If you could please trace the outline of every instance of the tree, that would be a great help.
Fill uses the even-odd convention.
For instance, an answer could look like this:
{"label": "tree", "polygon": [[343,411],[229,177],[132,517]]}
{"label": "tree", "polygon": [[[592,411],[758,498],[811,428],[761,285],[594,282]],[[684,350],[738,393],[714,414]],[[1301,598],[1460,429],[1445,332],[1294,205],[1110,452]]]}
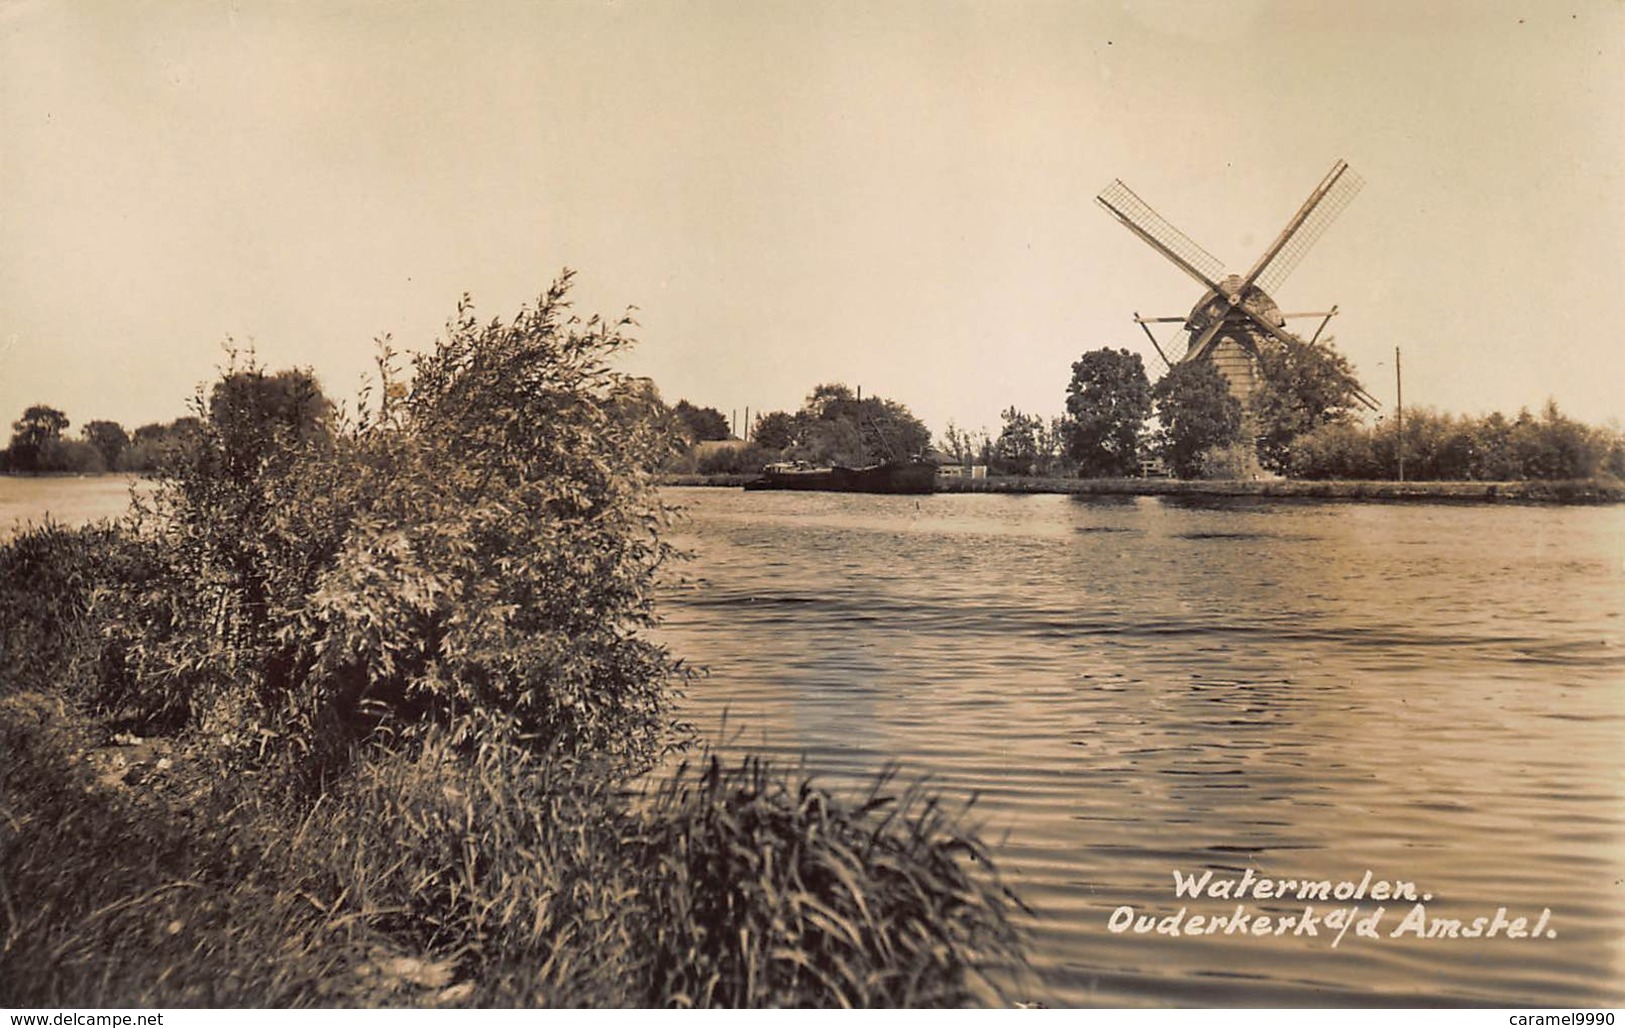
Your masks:
{"label": "tree", "polygon": [[1290,341],[1268,340],[1260,344],[1259,357],[1260,385],[1251,402],[1259,433],[1259,454],[1262,464],[1274,471],[1286,473],[1290,464],[1290,452],[1294,439],[1321,426],[1348,420],[1355,410],[1361,387],[1349,363],[1333,346],[1330,340],[1318,346],[1292,337]]}
{"label": "tree", "polygon": [[758,417],[752,430],[752,440],[764,449],[772,451],[783,451],[795,443],[795,421],[792,415],[782,411],[774,411]]}
{"label": "tree", "polygon": [[726,440],[732,437],[727,417],[715,408],[695,406],[685,399],[680,399],[672,411],[685,432],[693,442]]}
{"label": "tree", "polygon": [[12,424],[13,434],[9,449],[11,466],[15,471],[42,471],[46,447],[59,441],[71,422],[62,411],[46,405],[36,405],[27,408],[20,420]]}
{"label": "tree", "polygon": [[196,417],[186,416],[167,424],[153,423],[141,426],[134,431],[130,444],[122,453],[117,470],[140,472],[153,472],[162,469],[166,460],[183,445],[199,436],[202,422]]}
{"label": "tree", "polygon": [[213,387],[207,407],[208,422],[219,438],[219,452],[231,473],[241,476],[251,471],[271,450],[321,440],[329,434],[332,408],[309,369],[289,369],[271,374],[252,362],[252,356],[246,368],[232,369]]}
{"label": "tree", "polygon": [[1000,435],[994,445],[994,469],[1002,474],[1029,475],[1034,474],[1039,458],[1039,436],[1044,427],[1043,418],[1025,415],[1012,406],[1001,413],[1003,424]]}
{"label": "tree", "polygon": [[797,443],[793,452],[799,458],[821,463],[860,465],[886,459],[901,459],[923,453],[930,444],[930,431],[902,404],[875,396],[858,399],[850,388],[839,382],[816,386],[795,418]]}
{"label": "tree", "polygon": [[1386,462],[1378,456],[1376,442],[1378,435],[1356,422],[1325,425],[1298,438],[1294,443],[1290,471],[1291,477],[1305,479],[1376,479],[1391,474],[1392,461]]}
{"label": "tree", "polygon": [[1066,453],[1070,430],[1070,421],[1064,417],[1051,417],[1046,423],[1035,416],[1038,426],[1036,432],[1039,459],[1034,473],[1050,476],[1068,474]]}
{"label": "tree", "polygon": [[1073,376],[1068,388],[1067,409],[1071,419],[1070,455],[1077,461],[1080,476],[1131,475],[1137,468],[1141,438],[1152,407],[1151,391],[1141,358],[1127,350],[1104,348],[1085,353],[1073,366]]}
{"label": "tree", "polygon": [[82,433],[85,440],[99,452],[106,468],[111,469],[115,467],[120,457],[130,444],[130,440],[124,429],[117,422],[104,420],[94,420],[83,426]]}
{"label": "tree", "polygon": [[1203,473],[1203,455],[1216,448],[1229,446],[1242,440],[1244,419],[1241,404],[1232,394],[1222,373],[1211,361],[1193,361],[1176,364],[1159,381],[1153,391],[1158,419],[1162,425],[1162,457],[1172,471],[1181,478],[1196,477]]}
{"label": "tree", "polygon": [[938,446],[940,450],[952,459],[953,463],[965,466],[972,464],[975,453],[971,434],[960,429],[950,420]]}

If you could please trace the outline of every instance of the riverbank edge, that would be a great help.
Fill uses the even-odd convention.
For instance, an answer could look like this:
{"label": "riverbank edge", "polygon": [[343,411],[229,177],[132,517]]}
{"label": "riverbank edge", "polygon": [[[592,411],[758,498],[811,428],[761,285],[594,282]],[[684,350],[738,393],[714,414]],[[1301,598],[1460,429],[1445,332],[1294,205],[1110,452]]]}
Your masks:
{"label": "riverbank edge", "polygon": [[[1228,497],[1393,502],[1507,503],[1589,505],[1625,503],[1625,483],[1607,480],[1482,482],[1430,481],[1425,482],[1272,480],[1246,481],[1150,479],[1078,479],[1002,476],[982,479],[940,478],[936,486],[939,493],[1046,494],[1080,495]],[[740,487],[759,476],[744,474],[704,475],[662,475],[660,485],[678,487]]]}
{"label": "riverbank edge", "polygon": [[[1610,479],[1506,481],[1502,482],[1440,481],[1399,482],[1375,480],[1192,480],[1129,478],[1078,479],[1042,477],[996,476],[982,479],[938,478],[937,493],[958,493],[1227,497],[1393,502],[1511,503],[1570,505],[1604,505],[1625,503],[1625,482]],[[660,486],[738,488],[761,477],[757,474],[667,474],[659,476]],[[0,473],[0,478],[150,478],[151,474],[118,472],[92,473]]]}

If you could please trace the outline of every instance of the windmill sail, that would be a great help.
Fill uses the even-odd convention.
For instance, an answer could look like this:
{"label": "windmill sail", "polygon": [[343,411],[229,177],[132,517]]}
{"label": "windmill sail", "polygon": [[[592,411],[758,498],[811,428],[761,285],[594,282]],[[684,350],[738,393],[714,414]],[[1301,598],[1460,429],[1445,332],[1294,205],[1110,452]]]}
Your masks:
{"label": "windmill sail", "polygon": [[1253,280],[1266,293],[1272,294],[1296,267],[1310,248],[1358,193],[1363,185],[1363,179],[1342,161],[1327,178],[1333,180],[1318,201],[1311,199],[1312,208],[1302,218],[1301,223],[1269,258]]}
{"label": "windmill sail", "polygon": [[1170,338],[1159,345],[1159,352],[1171,369],[1185,358],[1193,334],[1188,326],[1180,326]]}
{"label": "windmill sail", "polygon": [[1223,277],[1224,269],[1220,261],[1163,218],[1120,180],[1115,180],[1097,196],[1097,202],[1133,231],[1162,252],[1189,274],[1211,288]]}

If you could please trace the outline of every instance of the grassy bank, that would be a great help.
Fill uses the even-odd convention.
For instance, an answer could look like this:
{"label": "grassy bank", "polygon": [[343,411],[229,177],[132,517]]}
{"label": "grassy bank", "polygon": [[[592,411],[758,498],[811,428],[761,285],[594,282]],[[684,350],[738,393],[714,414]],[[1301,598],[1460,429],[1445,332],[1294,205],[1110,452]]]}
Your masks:
{"label": "grassy bank", "polygon": [[826,794],[800,776],[750,759],[731,766],[705,761],[626,791],[585,767],[505,758],[472,763],[439,744],[409,754],[379,749],[311,802],[296,802],[258,777],[230,777],[204,739],[131,736],[50,693],[13,693],[0,698],[1,881],[4,915],[0,1002],[10,1007],[581,1006],[955,1005],[1000,1002],[1015,939],[1009,898],[987,888],[985,854],[951,814],[919,791],[880,780],[869,794],[843,798]]}
{"label": "grassy bank", "polygon": [[[1608,504],[1625,502],[1625,483],[1615,480],[1476,482],[1311,481],[1286,479],[1258,481],[1184,480],[1148,478],[1095,479],[995,476],[983,479],[939,477],[938,492],[947,493],[1059,494],[1088,495],[1255,497],[1383,501],[1549,503],[1554,504]],[[670,475],[661,477],[662,485],[687,486],[739,487],[756,476],[726,475]]]}
{"label": "grassy bank", "polygon": [[960,811],[883,777],[861,795],[832,795],[796,772],[747,757],[727,766],[702,754],[675,718],[677,692],[690,678],[680,659],[650,640],[656,585],[675,554],[662,537],[671,518],[648,471],[669,457],[665,434],[641,412],[638,384],[607,369],[624,324],[575,318],[565,302],[566,278],[508,324],[476,318],[466,298],[446,335],[399,380],[388,350],[379,358],[383,401],[346,418],[303,376],[233,366],[196,405],[198,425],[127,519],[83,529],[28,527],[0,546],[0,1006],[33,1007],[384,1005],[895,1006],[986,1004],[1026,961],[1014,899]]}

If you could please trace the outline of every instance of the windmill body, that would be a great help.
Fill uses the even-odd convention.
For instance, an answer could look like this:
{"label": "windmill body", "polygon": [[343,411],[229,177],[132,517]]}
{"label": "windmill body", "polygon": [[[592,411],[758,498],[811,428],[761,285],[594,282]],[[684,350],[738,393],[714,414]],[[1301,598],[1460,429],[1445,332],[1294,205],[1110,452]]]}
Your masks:
{"label": "windmill body", "polygon": [[[1341,159],[1258,260],[1243,274],[1227,274],[1222,263],[1163,218],[1119,180],[1100,192],[1097,202],[1136,235],[1201,285],[1205,290],[1188,315],[1177,317],[1136,318],[1168,367],[1187,361],[1210,360],[1226,378],[1232,393],[1247,408],[1259,385],[1258,363],[1260,350],[1271,338],[1282,341],[1295,339],[1284,328],[1288,318],[1317,317],[1322,321],[1310,342],[1314,343],[1336,310],[1290,314],[1283,313],[1271,296],[1364,183]],[[1168,338],[1159,342],[1150,325],[1176,322],[1180,327]],[[1368,396],[1360,398],[1374,407]]]}

